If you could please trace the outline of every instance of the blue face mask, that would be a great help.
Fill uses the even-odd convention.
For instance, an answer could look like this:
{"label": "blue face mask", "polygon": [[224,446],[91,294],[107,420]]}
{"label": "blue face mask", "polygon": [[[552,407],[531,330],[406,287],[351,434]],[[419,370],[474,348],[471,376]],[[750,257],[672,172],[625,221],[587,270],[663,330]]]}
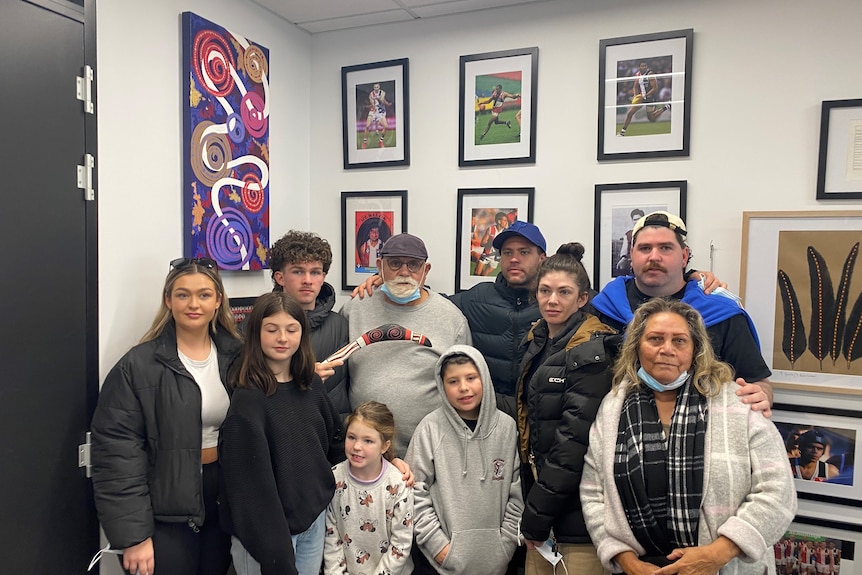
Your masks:
{"label": "blue face mask", "polygon": [[391,300],[395,303],[404,305],[420,298],[420,287],[419,287],[409,295],[402,297],[398,297],[392,294],[388,288],[385,283],[381,287],[381,291]]}
{"label": "blue face mask", "polygon": [[643,367],[639,367],[638,374],[639,378],[650,388],[659,392],[676,390],[686,382],[689,376],[687,371],[682,372],[678,378],[669,384],[663,384],[659,382],[653,377],[645,371]]}

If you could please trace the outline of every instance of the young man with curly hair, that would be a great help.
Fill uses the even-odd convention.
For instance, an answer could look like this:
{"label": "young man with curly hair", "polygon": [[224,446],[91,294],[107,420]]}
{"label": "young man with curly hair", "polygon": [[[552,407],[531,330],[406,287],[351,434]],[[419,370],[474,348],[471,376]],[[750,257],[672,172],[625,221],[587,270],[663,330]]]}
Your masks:
{"label": "young man with curly hair", "polygon": [[329,243],[314,233],[291,230],[271,247],[270,262],[274,286],[273,291],[283,291],[297,300],[306,312],[311,332],[311,338],[314,354],[317,359],[316,372],[324,381],[327,392],[334,406],[343,419],[351,412],[348,396],[349,383],[347,370],[341,361],[335,361],[330,364],[319,362],[348,343],[349,333],[347,320],[332,309],[335,303],[335,292],[333,287],[324,281],[332,263],[332,251]]}

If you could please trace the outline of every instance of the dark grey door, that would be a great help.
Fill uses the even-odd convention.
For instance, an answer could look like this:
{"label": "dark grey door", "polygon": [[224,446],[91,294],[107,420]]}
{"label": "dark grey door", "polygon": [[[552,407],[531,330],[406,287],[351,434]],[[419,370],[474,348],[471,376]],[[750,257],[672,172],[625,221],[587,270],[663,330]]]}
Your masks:
{"label": "dark grey door", "polygon": [[99,542],[89,480],[78,466],[77,446],[83,442],[97,392],[96,202],[86,202],[76,183],[76,165],[83,163],[88,134],[95,134],[93,117],[84,115],[83,103],[76,99],[76,76],[81,75],[85,60],[85,16],[83,7],[61,0],[0,0],[0,175],[0,220],[2,224],[0,274],[0,457],[0,572],[27,574],[80,574]]}

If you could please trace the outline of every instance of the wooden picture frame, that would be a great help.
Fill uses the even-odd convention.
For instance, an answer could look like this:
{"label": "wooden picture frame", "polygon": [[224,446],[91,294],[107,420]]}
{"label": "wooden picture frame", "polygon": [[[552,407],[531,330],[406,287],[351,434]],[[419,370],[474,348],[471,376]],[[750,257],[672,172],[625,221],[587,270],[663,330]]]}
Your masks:
{"label": "wooden picture frame", "polygon": [[499,251],[492,246],[493,239],[500,230],[498,219],[507,227],[516,220],[532,222],[535,192],[535,188],[478,188],[478,189],[458,189],[456,253],[455,291],[460,292],[486,281],[494,281],[500,270],[500,260]]}
{"label": "wooden picture frame", "polygon": [[616,277],[631,275],[629,251],[630,251],[631,231],[638,218],[655,211],[667,211],[677,215],[685,221],[686,215],[687,181],[683,180],[631,183],[599,184],[595,185],[594,222],[593,288],[599,290]]}
{"label": "wooden picture frame", "polygon": [[[788,211],[784,212],[743,212],[740,296],[758,331],[763,358],[774,374],[770,379],[774,386],[804,390],[862,394],[862,338],[856,338],[862,306],[862,273],[852,274],[862,237],[862,211]],[[846,344],[850,359],[843,353]]]}
{"label": "wooden picture frame", "polygon": [[407,231],[407,190],[398,191],[348,192],[341,192],[342,262],[342,290],[352,290],[369,277],[377,273],[376,261],[379,254],[376,253],[390,237]]}
{"label": "wooden picture frame", "polygon": [[[673,31],[600,40],[599,56],[598,139],[597,160],[609,160],[688,156],[690,136],[693,28]],[[624,125],[627,129],[624,135],[620,135]]]}
{"label": "wooden picture frame", "polygon": [[459,167],[472,166],[529,163],[535,163],[538,59],[538,47],[525,48],[460,56],[459,153]]}
{"label": "wooden picture frame", "polygon": [[410,166],[409,107],[409,60],[404,58],[365,64],[342,67],[343,168],[348,169],[376,167]]}
{"label": "wooden picture frame", "polygon": [[816,199],[821,200],[839,200],[862,199],[862,99],[822,101],[819,152]]}

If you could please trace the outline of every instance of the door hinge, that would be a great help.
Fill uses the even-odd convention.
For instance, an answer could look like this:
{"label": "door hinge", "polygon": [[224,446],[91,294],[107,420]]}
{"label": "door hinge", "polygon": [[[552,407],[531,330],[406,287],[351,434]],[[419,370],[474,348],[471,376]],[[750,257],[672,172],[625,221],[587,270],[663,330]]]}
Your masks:
{"label": "door hinge", "polygon": [[84,111],[91,114],[94,114],[94,105],[92,101],[92,84],[94,77],[94,73],[92,67],[86,64],[83,68],[83,76],[76,77],[76,87],[77,99],[84,102]]}
{"label": "door hinge", "polygon": [[93,185],[93,170],[95,163],[94,156],[91,154],[84,154],[84,165],[77,165],[77,187],[84,190],[84,199],[87,201],[93,201],[95,197]]}
{"label": "door hinge", "polygon": [[85,468],[86,477],[91,477],[91,432],[86,432],[85,437],[85,443],[78,446],[78,465]]}

